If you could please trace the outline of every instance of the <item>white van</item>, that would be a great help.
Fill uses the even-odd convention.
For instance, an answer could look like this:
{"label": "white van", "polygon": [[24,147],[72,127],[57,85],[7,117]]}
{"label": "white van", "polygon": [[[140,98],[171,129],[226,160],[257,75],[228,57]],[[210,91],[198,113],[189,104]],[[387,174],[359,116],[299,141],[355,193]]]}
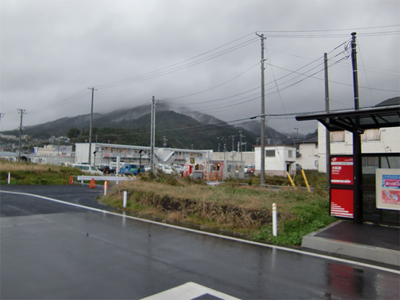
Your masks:
{"label": "white van", "polygon": [[104,174],[101,171],[94,167],[86,164],[73,164],[73,167],[77,168],[83,171],[83,172],[88,173],[92,175],[98,175],[100,176]]}

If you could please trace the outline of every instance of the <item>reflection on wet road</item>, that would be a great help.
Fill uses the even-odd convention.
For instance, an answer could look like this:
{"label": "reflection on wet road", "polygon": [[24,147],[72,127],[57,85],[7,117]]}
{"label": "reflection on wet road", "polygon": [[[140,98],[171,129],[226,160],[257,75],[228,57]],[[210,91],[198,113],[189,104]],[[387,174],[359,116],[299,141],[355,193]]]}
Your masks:
{"label": "reflection on wet road", "polygon": [[[135,220],[127,216],[111,214],[105,211],[106,207],[97,204],[92,198],[101,192],[78,186],[54,187],[8,187],[1,187],[0,199],[1,225],[1,298],[74,299],[140,299],[191,282],[240,299],[386,299],[400,299],[400,272],[373,268],[355,263],[346,263],[279,249],[240,242],[178,229],[171,227]],[[5,190],[17,190],[21,192],[33,193],[61,200],[94,206],[99,210],[92,210],[27,195],[5,193]]]}

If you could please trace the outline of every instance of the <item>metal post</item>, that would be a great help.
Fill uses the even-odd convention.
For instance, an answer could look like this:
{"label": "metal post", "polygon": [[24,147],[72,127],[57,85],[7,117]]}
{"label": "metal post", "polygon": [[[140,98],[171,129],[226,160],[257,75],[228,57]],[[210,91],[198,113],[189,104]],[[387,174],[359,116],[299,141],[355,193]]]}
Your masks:
{"label": "metal post", "polygon": [[[326,183],[328,190],[330,186],[330,131],[326,128],[325,127],[326,137],[326,179],[327,181]],[[324,60],[325,80],[325,107],[326,113],[330,113],[329,100],[329,91],[328,70],[328,60],[327,53],[324,53]]]}
{"label": "metal post", "polygon": [[[362,214],[362,203],[361,199],[362,195],[361,190],[360,192],[362,182],[361,169],[361,141],[360,132],[356,131],[353,134],[353,166],[354,182],[353,186],[354,200],[354,220],[357,224],[361,222]],[[359,109],[358,79],[356,51],[356,34],[354,31],[352,34],[352,54],[353,80],[354,98],[354,102],[355,110]],[[355,122],[357,126],[360,119],[356,118]]]}
{"label": "metal post", "polygon": [[126,208],[127,202],[127,191],[124,191],[123,194],[123,207]]}
{"label": "metal post", "polygon": [[94,93],[95,89],[93,88],[88,88],[92,90],[91,103],[91,112],[90,119],[89,136],[89,153],[88,151],[89,156],[88,160],[88,164],[91,165],[91,149],[92,131],[93,113],[93,107],[94,97]]}
{"label": "metal post", "polygon": [[[0,138],[1,136],[1,119],[3,118],[4,114],[5,113],[0,113]],[[3,147],[1,144],[0,149],[0,151],[3,151]]]}
{"label": "metal post", "polygon": [[272,208],[272,220],[273,232],[273,236],[277,236],[277,208],[276,203],[273,203]]}
{"label": "metal post", "polygon": [[108,182],[109,181],[105,180],[104,185],[103,189],[104,187],[104,196],[106,196],[108,187]]}
{"label": "metal post", "polygon": [[22,139],[22,135],[23,125],[22,127],[23,119],[23,115],[26,114],[26,110],[22,109],[17,109],[17,110],[20,114],[20,119],[19,136],[19,152],[18,161],[21,161],[21,149]]}
{"label": "metal post", "polygon": [[151,147],[151,169],[154,174],[155,172],[155,119],[156,105],[155,96],[152,97],[151,116],[151,139],[150,143]]}

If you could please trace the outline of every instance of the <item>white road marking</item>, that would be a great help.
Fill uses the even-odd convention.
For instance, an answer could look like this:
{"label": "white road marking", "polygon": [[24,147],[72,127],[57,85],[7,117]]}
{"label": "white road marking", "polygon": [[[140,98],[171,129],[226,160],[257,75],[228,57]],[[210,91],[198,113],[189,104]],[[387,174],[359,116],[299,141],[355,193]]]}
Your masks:
{"label": "white road marking", "polygon": [[0,190],[0,193],[4,193],[29,196],[63,204],[81,208],[92,211],[100,212],[104,214],[108,214],[121,217],[135,220],[156,225],[161,226],[172,228],[185,231],[228,240],[264,247],[269,248],[311,256],[325,259],[343,263],[350,264],[388,272],[400,275],[400,271],[392,269],[346,259],[339,258],[321,254],[313,253],[297,249],[287,248],[282,246],[270,245],[232,237],[211,233],[193,229],[181,227],[174,225],[153,221],[139,218],[122,214],[99,209],[93,208],[86,206],[55,199],[43,196],[27,193],[16,192],[8,191],[4,191]]}
{"label": "white road marking", "polygon": [[157,294],[141,299],[142,300],[190,300],[195,299],[204,295],[210,295],[216,297],[216,299],[231,300],[239,300],[239,299],[217,291],[203,286],[192,282],[189,282],[179,286]]}

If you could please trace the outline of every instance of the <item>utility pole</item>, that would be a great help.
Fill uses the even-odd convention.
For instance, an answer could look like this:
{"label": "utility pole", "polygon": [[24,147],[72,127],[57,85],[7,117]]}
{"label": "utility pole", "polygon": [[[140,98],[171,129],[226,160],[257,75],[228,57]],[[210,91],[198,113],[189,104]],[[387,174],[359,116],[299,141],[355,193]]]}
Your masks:
{"label": "utility pole", "polygon": [[23,115],[26,114],[26,110],[22,109],[17,109],[18,113],[20,114],[20,118],[19,135],[19,156],[18,161],[21,161],[21,149],[22,135],[23,125],[22,127],[23,119]]}
{"label": "utility pole", "polygon": [[[361,175],[361,140],[360,133],[357,129],[353,133],[353,167],[354,183],[353,187],[354,199],[354,218],[355,222],[360,223],[362,214],[361,207],[361,194],[360,192],[362,176]],[[352,52],[351,56],[352,58],[353,78],[354,102],[355,110],[359,110],[359,104],[358,81],[357,59],[356,44],[356,32],[352,32]],[[355,119],[356,126],[359,125],[359,119]]]}
{"label": "utility pole", "polygon": [[353,32],[352,35],[352,58],[353,76],[353,80],[354,98],[354,102],[355,110],[359,110],[359,103],[358,84],[358,78],[357,61],[356,42],[356,32]]}
{"label": "utility pole", "polygon": [[298,143],[298,132],[299,128],[294,128],[296,131],[296,143]]}
{"label": "utility pole", "polygon": [[163,147],[165,148],[167,145],[167,141],[168,141],[166,137],[167,136],[163,136]]}
{"label": "utility pole", "polygon": [[264,41],[265,39],[264,34],[258,35],[257,33],[255,34],[261,38],[261,165],[260,184],[264,186],[265,176],[265,98],[264,73],[265,69],[264,64]]}
{"label": "utility pole", "polygon": [[93,115],[93,111],[94,93],[95,89],[93,88],[87,88],[90,89],[92,91],[91,96],[91,112],[90,119],[89,136],[89,153],[88,164],[91,165],[91,158],[92,152],[91,154],[92,138],[92,131]]}
{"label": "utility pole", "polygon": [[224,144],[224,151],[223,149],[224,155],[224,161],[225,163],[226,157],[225,159],[226,151],[226,144]]}
{"label": "utility pole", "polygon": [[[329,90],[328,69],[328,60],[327,53],[324,53],[324,58],[325,88],[325,105],[326,113],[330,113],[329,98]],[[326,128],[325,127],[326,137],[326,172],[327,176],[326,177],[327,181],[326,186],[327,184],[327,189],[328,187],[329,189],[331,176],[329,167],[330,165],[330,131]]]}
{"label": "utility pole", "polygon": [[4,116],[4,113],[0,113],[0,133],[1,131],[1,120]]}
{"label": "utility pole", "polygon": [[241,161],[243,161],[242,154],[242,147],[243,143],[242,142],[242,138],[245,137],[242,133],[242,131],[239,131],[240,143],[240,147]]}
{"label": "utility pole", "polygon": [[[1,120],[4,115],[4,113],[0,113],[0,138],[1,136]],[[2,144],[0,149],[2,152],[3,148],[3,147]]]}
{"label": "utility pole", "polygon": [[155,96],[152,97],[151,112],[151,135],[150,140],[151,154],[150,163],[152,172],[155,173],[155,119],[156,105]]}

